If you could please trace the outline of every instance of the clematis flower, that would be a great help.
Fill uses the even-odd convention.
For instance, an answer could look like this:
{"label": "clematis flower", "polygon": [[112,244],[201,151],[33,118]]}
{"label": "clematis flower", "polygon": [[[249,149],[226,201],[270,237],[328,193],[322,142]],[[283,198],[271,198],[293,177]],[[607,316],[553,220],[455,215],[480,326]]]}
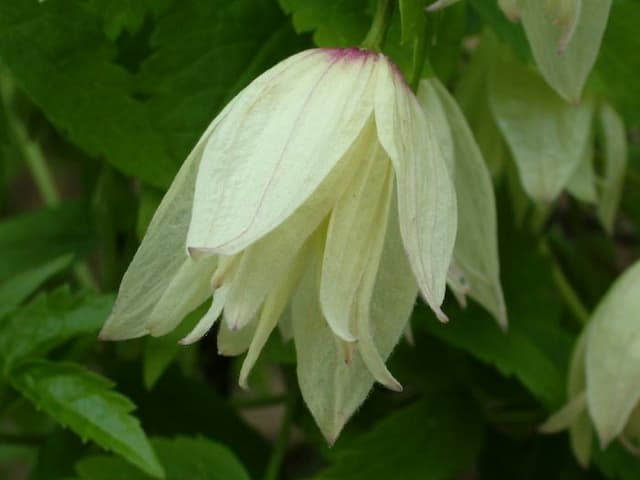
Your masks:
{"label": "clematis flower", "polygon": [[569,429],[573,451],[580,464],[585,466],[589,463],[594,426],[603,449],[616,439],[632,452],[640,456],[640,356],[640,262],[635,262],[615,283],[598,306],[585,331],[577,343],[572,356],[569,375],[567,404],[546,421],[540,430],[550,433]]}
{"label": "clematis flower", "polygon": [[[402,388],[385,367],[385,361],[404,330],[418,291],[441,320],[447,320],[441,309],[457,226],[455,193],[429,121],[396,67],[382,54],[354,49],[311,49],[288,58],[253,81],[213,121],[186,160],[159,207],[121,285],[115,306],[101,333],[101,338],[115,340],[169,333],[194,309],[211,297],[211,307],[181,343],[197,342],[222,315],[218,336],[219,353],[233,356],[247,351],[239,381],[243,386],[267,339],[279,322],[285,334],[292,330],[298,359],[298,378],[304,398],[327,438],[332,440],[366,396],[374,381],[396,390]],[[287,306],[291,305],[291,326],[286,320]]]}

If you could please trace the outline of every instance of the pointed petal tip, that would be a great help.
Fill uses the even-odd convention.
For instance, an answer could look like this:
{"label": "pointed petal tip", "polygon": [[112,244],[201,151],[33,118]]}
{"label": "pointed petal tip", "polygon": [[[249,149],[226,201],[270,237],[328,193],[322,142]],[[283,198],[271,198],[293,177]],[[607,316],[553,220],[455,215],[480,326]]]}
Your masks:
{"label": "pointed petal tip", "polygon": [[206,257],[214,256],[216,253],[213,249],[205,247],[199,247],[187,246],[186,248],[187,254],[191,259],[196,260]]}
{"label": "pointed petal tip", "polygon": [[428,5],[425,9],[425,11],[431,13],[435,12],[444,8],[445,4],[442,0],[438,0]]}
{"label": "pointed petal tip", "polygon": [[388,383],[384,386],[388,389],[392,391],[400,393],[403,392],[403,387],[394,377],[392,383]]}
{"label": "pointed petal tip", "polygon": [[250,389],[248,384],[248,380],[245,375],[244,377],[241,373],[241,375],[239,379],[238,384],[241,389],[245,391],[249,391]]}
{"label": "pointed petal tip", "polygon": [[110,335],[109,331],[103,328],[99,333],[98,336],[98,340],[103,341],[112,341],[116,339]]}
{"label": "pointed petal tip", "polygon": [[444,324],[449,323],[449,317],[443,312],[441,308],[432,308],[432,309],[436,316],[439,321]]}

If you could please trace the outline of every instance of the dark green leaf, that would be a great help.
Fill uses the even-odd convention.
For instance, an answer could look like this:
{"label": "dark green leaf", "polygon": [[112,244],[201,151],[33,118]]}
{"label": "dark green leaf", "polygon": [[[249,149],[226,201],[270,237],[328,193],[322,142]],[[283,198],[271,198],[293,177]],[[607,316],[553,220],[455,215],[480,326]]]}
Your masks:
{"label": "dark green leaf", "polygon": [[78,257],[87,253],[93,244],[93,232],[86,205],[78,203],[67,203],[58,207],[39,210],[11,218],[0,223],[0,282],[5,282],[20,273],[40,266],[62,255],[73,253]]}
{"label": "dark green leaf", "polygon": [[116,167],[153,185],[166,186],[170,181],[178,163],[167,155],[162,136],[151,127],[152,122],[146,105],[133,98],[133,80],[130,74],[112,61],[114,54],[113,47],[104,35],[98,18],[79,3],[71,0],[39,2],[35,0],[26,0],[19,2],[0,2],[0,58],[18,83],[56,126],[67,133],[74,142],[94,157],[104,157]]}
{"label": "dark green leaf", "polygon": [[[166,480],[249,480],[249,476],[238,461],[226,447],[203,438],[194,438],[181,437],[174,439],[154,438],[152,444],[162,462],[166,472]],[[81,461],[75,466],[79,476],[84,480],[145,480],[151,478],[115,457],[103,456],[94,456]]]}
{"label": "dark green leaf", "polygon": [[341,479],[360,480],[379,478],[388,478],[444,480],[452,478],[455,473],[462,472],[470,466],[481,448],[483,431],[479,413],[472,403],[459,396],[451,396],[420,401],[388,416],[375,425],[372,430],[356,439],[336,452],[334,464],[314,478],[318,480]]}
{"label": "dark green leaf", "polygon": [[370,25],[369,6],[367,0],[331,0],[320,2],[313,0],[278,0],[285,12],[292,14],[294,28],[299,32],[314,32],[313,39],[318,46],[329,47],[350,47],[359,45],[364,39]]}
{"label": "dark green leaf", "polygon": [[210,122],[228,101],[254,78],[288,54],[305,47],[294,33],[287,19],[272,0],[237,0],[233,2],[202,0],[179,1],[160,18],[152,39],[154,53],[142,64],[136,87],[149,98],[149,108],[152,114],[151,122],[161,134],[172,157],[182,161]]}
{"label": "dark green leaf", "polygon": [[10,379],[13,385],[36,405],[64,426],[67,426],[83,439],[91,439],[104,448],[116,452],[154,477],[161,477],[163,471],[137,419],[129,414],[135,407],[129,399],[112,390],[113,384],[107,379],[74,364],[56,363],[41,361],[34,361],[25,364],[11,373]]}
{"label": "dark green leaf", "polygon": [[609,20],[596,66],[596,80],[597,86],[614,104],[623,114],[629,125],[636,126],[640,125],[640,84],[637,80],[640,69],[640,57],[638,53],[640,46],[640,38],[637,33],[637,28],[640,18],[639,3],[635,0],[616,0],[612,4]]}
{"label": "dark green leaf", "polygon": [[[138,413],[148,432],[153,435],[171,436],[183,434],[198,435],[205,435],[212,440],[222,443],[233,451],[256,479],[263,472],[269,455],[269,445],[263,436],[250,427],[240,416],[238,411],[231,407],[221,393],[210,385],[184,377],[178,368],[169,369],[160,379],[151,392],[144,388],[140,380],[139,369],[129,365],[122,370],[123,376],[117,380],[123,391],[134,400],[139,407]],[[214,355],[208,368],[211,374],[224,375],[223,379],[214,379],[225,385],[232,380],[225,378],[228,374],[226,359]],[[233,382],[237,382],[237,376],[233,376]],[[210,352],[210,347],[206,345],[206,349]]]}
{"label": "dark green leaf", "polygon": [[30,357],[45,355],[49,351],[73,337],[84,334],[97,333],[109,314],[114,300],[112,295],[102,296],[72,296],[65,287],[52,293],[39,296],[29,305],[17,311],[5,321],[0,332],[0,357],[4,362],[4,371],[9,370]]}
{"label": "dark green leaf", "polygon": [[64,255],[35,268],[26,271],[0,284],[0,317],[15,308],[33,293],[40,285],[53,276],[69,267],[73,259],[73,255]]}
{"label": "dark green leaf", "polygon": [[88,5],[95,13],[103,18],[105,32],[111,38],[115,39],[124,31],[131,33],[137,32],[143,24],[146,17],[152,14],[156,14],[163,10],[169,4],[171,0],[138,0],[134,1],[126,0],[88,0]]}
{"label": "dark green leaf", "polygon": [[508,332],[503,332],[486,312],[473,303],[463,310],[451,305],[446,309],[451,319],[449,324],[443,325],[435,321],[431,315],[422,308],[418,325],[426,326],[431,333],[451,344],[467,351],[482,361],[494,364],[502,374],[508,376],[515,375],[524,386],[549,407],[558,407],[564,400],[565,371],[574,338],[559,325],[563,305],[554,286],[550,262],[531,239],[520,232],[509,231],[502,226],[501,247],[502,283],[504,288],[509,320]]}
{"label": "dark green leaf", "polygon": [[470,0],[470,4],[474,10],[485,24],[492,29],[501,40],[508,43],[521,60],[526,60],[532,57],[529,45],[523,29],[520,23],[515,23],[510,21],[499,8],[496,1],[476,0]]}

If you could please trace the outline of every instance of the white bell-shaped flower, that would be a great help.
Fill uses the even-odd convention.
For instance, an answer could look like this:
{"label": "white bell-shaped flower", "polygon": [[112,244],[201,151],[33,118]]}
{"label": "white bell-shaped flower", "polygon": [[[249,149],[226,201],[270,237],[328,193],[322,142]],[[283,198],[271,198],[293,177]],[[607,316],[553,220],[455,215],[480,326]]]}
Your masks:
{"label": "white bell-shaped flower", "polygon": [[217,344],[221,353],[235,355],[248,350],[239,381],[243,385],[264,344],[290,304],[301,389],[312,412],[328,439],[334,439],[376,380],[390,388],[401,389],[384,364],[406,325],[418,290],[440,319],[447,320],[441,310],[457,227],[455,192],[431,125],[397,68],[382,54],[353,48],[308,50],[288,58],[253,81],[213,121],[183,165],[157,211],[139,249],[123,279],[114,309],[100,336],[115,340],[170,333],[189,312],[212,296],[211,308],[182,343],[190,343],[202,337],[222,314]]}

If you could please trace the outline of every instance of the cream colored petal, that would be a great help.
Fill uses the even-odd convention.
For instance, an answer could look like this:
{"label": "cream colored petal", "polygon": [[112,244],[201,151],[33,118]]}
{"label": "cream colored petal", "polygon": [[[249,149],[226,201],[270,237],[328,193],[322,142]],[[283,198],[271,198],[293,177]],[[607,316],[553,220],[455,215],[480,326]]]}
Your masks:
{"label": "cream colored petal", "polygon": [[[547,82],[566,100],[574,103],[580,100],[585,83],[595,63],[607,23],[612,0],[570,0],[580,4],[579,8],[572,8],[567,12],[555,15],[542,0],[521,0],[521,16],[523,25],[537,64]],[[561,2],[554,1],[558,6]]]}
{"label": "cream colored petal", "polygon": [[[146,323],[151,313],[175,277],[181,270],[185,275],[195,263],[187,257],[184,251],[189,219],[191,212],[196,175],[205,141],[217,124],[216,119],[202,137],[181,168],[154,215],[141,244],[126,272],[122,280],[114,308],[100,334],[100,339],[117,340],[139,337],[148,333]],[[181,317],[188,312],[175,311],[176,315]],[[224,117],[227,111],[223,111],[218,118]],[[179,322],[181,318],[169,319]]]}
{"label": "cream colored petal", "polygon": [[633,410],[640,400],[640,321],[640,260],[625,272],[614,284],[597,307],[589,324],[586,342],[586,378],[588,407],[603,448],[622,432]]}
{"label": "cream colored petal", "polygon": [[447,278],[447,283],[449,287],[453,292],[456,299],[461,307],[466,308],[467,304],[466,296],[469,295],[470,287],[461,269],[459,268],[454,259],[450,266]]}
{"label": "cream colored petal", "polygon": [[179,341],[180,344],[187,345],[197,342],[209,331],[220,316],[223,310],[228,292],[228,285],[223,285],[214,292],[213,295],[211,306],[205,314],[198,322],[189,334]]}
{"label": "cream colored petal", "polygon": [[586,411],[586,396],[585,392],[581,392],[580,394],[570,399],[568,403],[546,420],[539,428],[539,430],[545,433],[555,433],[569,428],[578,418],[582,413]]}
{"label": "cream colored petal", "polygon": [[[303,52],[277,65],[259,77],[238,96],[233,99],[211,123],[185,161],[154,215],[141,244],[123,278],[114,308],[100,334],[100,338],[114,340],[138,337],[148,333],[146,325],[149,316],[176,274],[190,264],[185,253],[187,234],[191,217],[196,179],[205,147],[214,131],[219,135],[224,135],[233,119],[243,115],[252,107],[252,102],[263,95],[266,88],[272,79],[293,64],[309,56],[312,52]],[[183,316],[186,312],[177,312],[176,316]]]}
{"label": "cream colored petal", "polygon": [[567,103],[548,87],[535,71],[521,64],[505,47],[496,52],[497,63],[490,80],[490,103],[495,119],[513,154],[525,191],[534,199],[543,203],[551,203],[567,185],[581,161],[591,135],[592,105],[588,99],[577,105]]}
{"label": "cream colored petal", "polygon": [[453,174],[458,210],[458,229],[454,251],[454,262],[468,286],[469,295],[490,311],[504,329],[507,325],[507,314],[500,279],[500,272],[498,250],[496,205],[491,177],[481,152],[462,112],[454,99],[436,78],[421,81],[418,97],[427,117],[432,118],[435,131],[445,131],[437,136],[450,138],[453,148],[442,150],[443,154],[454,156],[446,162],[453,165]]}
{"label": "cream colored petal", "polygon": [[589,417],[585,410],[584,412],[580,413],[572,424],[569,429],[571,448],[579,464],[585,469],[589,464],[591,454],[593,437],[593,428]]}
{"label": "cream colored petal", "polygon": [[219,326],[217,341],[218,354],[225,356],[237,356],[247,351],[250,345],[257,328],[257,322],[253,321],[247,324],[244,328],[237,330],[229,329],[227,321],[220,321]]}
{"label": "cream colored petal", "polygon": [[356,159],[361,165],[358,175],[338,200],[330,216],[321,271],[320,294],[321,309],[330,327],[336,335],[346,341],[351,342],[357,340],[353,333],[353,323],[357,294],[364,272],[373,257],[378,264],[381,247],[377,251],[378,258],[374,258],[375,253],[371,251],[373,238],[382,234],[380,243],[384,240],[384,231],[386,224],[386,212],[390,198],[391,190],[388,186],[389,180],[393,178],[388,158],[377,142],[375,131],[372,130],[368,148],[362,152],[364,158]]}
{"label": "cream colored petal", "polygon": [[370,119],[359,136],[343,157],[310,198],[289,217],[284,223],[251,246],[247,249],[234,277],[225,308],[225,320],[230,322],[229,327],[241,328],[255,316],[269,291],[277,284],[290,266],[291,261],[308,238],[329,213],[337,200],[359,171],[362,164],[361,157],[367,151],[374,135],[373,119]]}
{"label": "cream colored petal", "polygon": [[582,159],[573,174],[567,185],[567,189],[569,193],[582,202],[595,204],[598,200],[598,196],[596,188],[596,176],[593,163],[594,159],[592,140],[590,138],[584,153]]}
{"label": "cream colored petal", "polygon": [[[333,443],[346,422],[366,397],[374,381],[358,350],[354,351],[351,363],[345,363],[341,343],[333,333],[322,316],[318,298],[318,282],[320,267],[318,259],[307,273],[294,297],[292,308],[294,336],[298,362],[297,371],[301,392],[309,409],[328,442]],[[399,231],[396,208],[393,204],[390,209],[390,220],[371,307],[371,324],[376,327],[373,333],[376,346],[382,358],[387,358],[403,332],[413,307],[417,290],[411,270],[404,253]]]}
{"label": "cream colored petal", "polygon": [[203,258],[196,261],[187,257],[158,302],[151,312],[145,324],[147,331],[153,336],[161,336],[170,332],[178,326],[185,316],[202,304],[211,294],[212,290],[209,281],[218,263],[216,257]]}
{"label": "cream colored petal", "polygon": [[400,227],[406,251],[423,297],[441,321],[447,320],[440,307],[444,299],[448,269],[451,261],[457,228],[457,211],[455,194],[443,155],[436,142],[437,136],[432,124],[426,117],[417,100],[393,68],[389,67],[384,72],[381,68],[377,87],[375,109],[379,140],[392,161],[396,173]]}
{"label": "cream colored petal", "polygon": [[310,258],[312,238],[310,239],[295,257],[288,270],[268,295],[260,312],[255,333],[252,339],[246,356],[242,365],[239,377],[239,385],[243,388],[248,388],[247,381],[253,367],[273,330],[278,323],[291,299],[292,295],[308,265]]}
{"label": "cream colored petal", "polygon": [[341,55],[338,50],[316,50],[271,81],[263,93],[254,99],[250,110],[229,117],[207,144],[198,175],[192,220],[190,224],[187,244],[191,249],[209,250],[216,253],[233,254],[253,243],[279,225],[307,200],[346,152],[363,128],[372,111],[372,97],[374,73],[380,58],[375,54],[355,56]]}
{"label": "cream colored petal", "polygon": [[[362,255],[362,252],[366,252],[363,270],[357,291],[355,291],[353,300],[356,334],[358,339],[357,346],[363,361],[376,381],[392,390],[401,391],[402,387],[385,366],[385,360],[380,353],[374,339],[374,332],[378,325],[372,324],[371,307],[372,299],[384,246],[391,202],[394,186],[394,176],[390,163],[384,158],[386,172],[375,172],[383,180],[382,191],[377,192],[369,201],[375,205],[375,213],[372,217],[376,220],[370,225],[366,241],[360,245],[362,250],[354,255]],[[326,255],[327,249],[325,245],[325,259],[323,263],[327,261]],[[331,223],[329,229],[331,232]]]}
{"label": "cream colored petal", "polygon": [[628,155],[626,131],[622,117],[608,104],[603,104],[600,111],[600,119],[604,148],[604,155],[605,167],[600,191],[601,197],[598,206],[598,213],[601,220],[608,232],[612,232],[617,209],[620,202],[623,187]]}

